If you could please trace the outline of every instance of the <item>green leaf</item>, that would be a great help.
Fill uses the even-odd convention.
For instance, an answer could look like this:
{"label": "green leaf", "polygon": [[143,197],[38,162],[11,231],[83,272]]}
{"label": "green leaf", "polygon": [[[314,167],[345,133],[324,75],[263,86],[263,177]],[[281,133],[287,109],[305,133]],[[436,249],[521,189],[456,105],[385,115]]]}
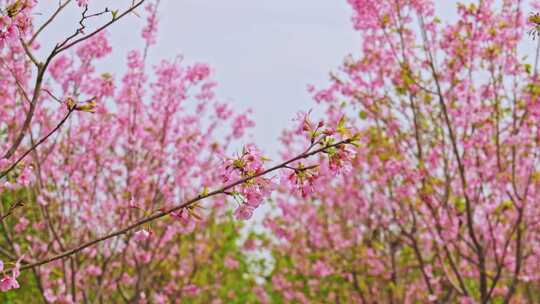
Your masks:
{"label": "green leaf", "polygon": [[360,119],[365,120],[367,117],[367,113],[364,111],[360,111],[359,114]]}
{"label": "green leaf", "polygon": [[209,191],[209,189],[206,185],[201,193],[201,196],[205,196],[208,195]]}
{"label": "green leaf", "polygon": [[527,64],[529,63],[525,64],[524,63],[524,67],[527,74],[531,74],[532,68],[531,64]]}

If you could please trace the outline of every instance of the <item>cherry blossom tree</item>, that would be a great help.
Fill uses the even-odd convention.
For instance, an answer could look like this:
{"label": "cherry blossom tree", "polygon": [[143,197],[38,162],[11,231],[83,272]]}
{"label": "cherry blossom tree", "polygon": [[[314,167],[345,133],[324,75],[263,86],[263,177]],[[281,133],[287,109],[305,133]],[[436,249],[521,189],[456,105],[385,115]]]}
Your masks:
{"label": "cherry blossom tree", "polygon": [[[520,47],[523,40],[531,41],[528,31],[534,36],[538,28],[538,17],[527,12],[538,7],[537,2],[515,1],[475,1],[466,4],[456,3],[457,19],[444,21],[435,15],[434,0],[400,0],[390,1],[348,0],[354,12],[353,23],[363,40],[359,52],[347,57],[338,72],[331,74],[331,84],[325,89],[313,89],[314,98],[326,111],[326,120],[335,122],[347,117],[361,138],[349,168],[336,177],[334,169],[318,167],[317,173],[305,172],[305,178],[316,175],[318,180],[313,188],[291,195],[289,178],[274,205],[281,211],[267,216],[265,223],[276,238],[270,249],[276,265],[267,280],[268,295],[273,302],[392,303],[533,303],[539,301],[539,207],[539,104],[538,52],[523,57]],[[283,135],[288,158],[306,140],[294,129]],[[303,166],[317,166],[317,161],[313,160]]]}
{"label": "cherry blossom tree", "polygon": [[[0,195],[2,206],[0,217],[2,237],[0,244],[0,291],[4,301],[60,303],[100,302],[169,303],[183,299],[201,303],[216,302],[252,302],[265,292],[250,273],[244,251],[239,246],[241,220],[249,220],[253,213],[276,189],[279,179],[275,172],[281,171],[294,181],[291,191],[310,188],[317,179],[303,177],[317,168],[303,166],[301,162],[318,156],[318,164],[336,172],[345,166],[354,153],[352,146],[360,138],[345,128],[343,123],[323,122],[314,125],[305,115],[297,122],[309,140],[302,151],[273,166],[256,146],[245,142],[244,134],[254,123],[246,112],[239,111],[215,97],[210,67],[203,63],[190,63],[180,56],[149,66],[148,56],[157,39],[159,1],[142,0],[129,2],[120,8],[97,8],[87,1],[63,0],[54,4],[55,9],[41,25],[34,21],[37,0],[0,1],[0,70],[2,74],[0,102]],[[127,53],[126,72],[122,75],[97,68],[98,63],[114,51],[107,35],[120,21],[133,15],[146,17],[141,35],[145,47]],[[56,43],[50,52],[41,50],[42,33],[61,17],[68,6],[79,8],[80,17],[73,34]],[[245,146],[235,153],[237,145]]]}
{"label": "cherry blossom tree", "polygon": [[[117,8],[98,8],[88,1],[60,1],[40,25],[34,20],[37,1],[31,0],[0,1],[0,213],[0,296],[3,301],[59,303],[102,302],[159,303],[186,301],[198,303],[270,302],[447,303],[530,303],[539,302],[539,186],[539,44],[535,54],[522,54],[521,43],[538,37],[540,17],[527,12],[540,9],[537,2],[484,0],[456,5],[457,20],[443,20],[435,15],[434,0],[348,0],[353,10],[353,25],[362,37],[360,52],[347,57],[326,88],[310,88],[318,107],[326,110],[319,120],[308,112],[298,114],[294,125],[283,134],[283,160],[274,165],[255,144],[244,141],[246,131],[255,124],[246,113],[218,100],[210,66],[178,57],[150,65],[148,57],[157,42],[160,1],[129,1]],[[126,54],[126,72],[99,70],[99,62],[114,52],[108,34],[124,19],[143,15],[141,38],[145,45]],[[80,16],[73,32],[44,53],[40,41],[50,25],[62,17],[67,6],[78,8]],[[265,234],[241,234],[242,223],[269,200],[274,208],[264,218]],[[265,267],[248,255],[254,249],[267,250],[271,266]]]}

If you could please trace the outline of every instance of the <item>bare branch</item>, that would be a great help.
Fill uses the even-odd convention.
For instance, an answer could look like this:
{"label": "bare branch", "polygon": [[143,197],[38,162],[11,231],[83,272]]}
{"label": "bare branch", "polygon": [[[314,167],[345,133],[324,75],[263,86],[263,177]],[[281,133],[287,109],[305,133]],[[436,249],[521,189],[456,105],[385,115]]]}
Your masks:
{"label": "bare branch", "polygon": [[109,11],[107,9],[103,12],[97,14],[86,16],[85,14],[87,7],[83,13],[83,17],[79,22],[81,26],[77,29],[76,33],[69,37],[63,42],[56,47],[54,53],[55,55],[64,51],[65,50],[70,48],[75,45],[92,37],[105,29],[125,16],[133,11],[142,4],[146,0],[140,0],[118,16],[114,17],[108,22],[91,33],[70,43],[67,42],[75,37],[85,29],[84,21],[89,18]]}

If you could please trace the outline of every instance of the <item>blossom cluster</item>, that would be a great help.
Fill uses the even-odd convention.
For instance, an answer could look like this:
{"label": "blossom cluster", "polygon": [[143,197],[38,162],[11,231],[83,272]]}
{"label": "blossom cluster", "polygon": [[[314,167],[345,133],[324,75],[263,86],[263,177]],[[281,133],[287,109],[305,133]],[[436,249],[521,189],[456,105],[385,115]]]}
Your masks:
{"label": "blossom cluster", "polygon": [[3,261],[0,261],[0,272],[4,272],[4,276],[0,280],[0,289],[3,293],[12,289],[18,289],[20,286],[17,280],[17,279],[20,275],[20,273],[21,259],[19,259],[11,269],[11,271],[10,269],[11,275],[7,274],[5,268],[4,270],[4,265]]}
{"label": "blossom cluster", "polygon": [[12,43],[17,40],[29,31],[32,19],[30,15],[33,7],[37,4],[37,0],[15,0],[6,6],[2,14],[0,14],[0,49],[4,47],[7,43]]}
{"label": "blossom cluster", "polygon": [[259,207],[265,198],[269,196],[276,187],[276,185],[272,179],[260,175],[264,172],[264,163],[269,160],[261,154],[263,153],[254,145],[252,144],[244,147],[242,151],[237,157],[226,160],[223,165],[222,180],[225,183],[234,182],[245,179],[249,179],[247,182],[241,183],[228,192],[230,196],[234,197],[239,204],[234,213],[237,219],[247,220],[251,218],[255,209]]}
{"label": "blossom cluster", "polygon": [[[314,149],[325,147],[329,147],[323,150],[316,160],[310,160],[302,159],[294,162],[285,168],[290,170],[283,170],[281,176],[281,186],[288,191],[300,194],[305,198],[315,191],[317,184],[322,181],[318,178],[328,174],[335,175],[349,171],[351,167],[351,163],[354,159],[356,153],[355,149],[350,147],[355,145],[358,135],[348,128],[346,116],[341,116],[338,120],[333,119],[326,121],[320,120],[316,123],[312,121],[310,112],[299,112],[296,118],[297,126],[292,133],[286,131],[283,140],[287,144],[291,144],[295,141],[290,136],[297,136],[303,139],[301,143],[308,146],[304,153],[308,153]],[[345,139],[351,140],[349,143],[334,145]],[[288,153],[284,156],[290,156]]]}

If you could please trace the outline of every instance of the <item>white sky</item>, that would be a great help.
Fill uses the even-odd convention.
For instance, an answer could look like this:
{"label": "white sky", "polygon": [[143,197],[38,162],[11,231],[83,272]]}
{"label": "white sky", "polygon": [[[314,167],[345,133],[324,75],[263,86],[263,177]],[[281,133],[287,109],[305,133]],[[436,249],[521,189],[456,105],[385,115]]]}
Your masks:
{"label": "white sky", "polygon": [[205,61],[211,64],[215,69],[215,77],[220,82],[219,96],[229,99],[235,106],[254,108],[253,117],[257,124],[254,130],[254,141],[266,151],[274,155],[280,145],[277,139],[283,129],[291,124],[291,120],[298,110],[305,110],[314,105],[306,92],[306,84],[311,83],[323,85],[327,82],[329,71],[341,63],[343,56],[359,46],[359,40],[353,31],[350,22],[351,11],[345,1],[327,0],[229,0],[225,1],[207,0],[191,0],[173,1],[168,0],[162,12],[174,11],[178,13],[162,14],[163,27],[161,46],[166,52],[157,51],[156,55],[171,55],[177,52],[183,53],[187,58]]}

